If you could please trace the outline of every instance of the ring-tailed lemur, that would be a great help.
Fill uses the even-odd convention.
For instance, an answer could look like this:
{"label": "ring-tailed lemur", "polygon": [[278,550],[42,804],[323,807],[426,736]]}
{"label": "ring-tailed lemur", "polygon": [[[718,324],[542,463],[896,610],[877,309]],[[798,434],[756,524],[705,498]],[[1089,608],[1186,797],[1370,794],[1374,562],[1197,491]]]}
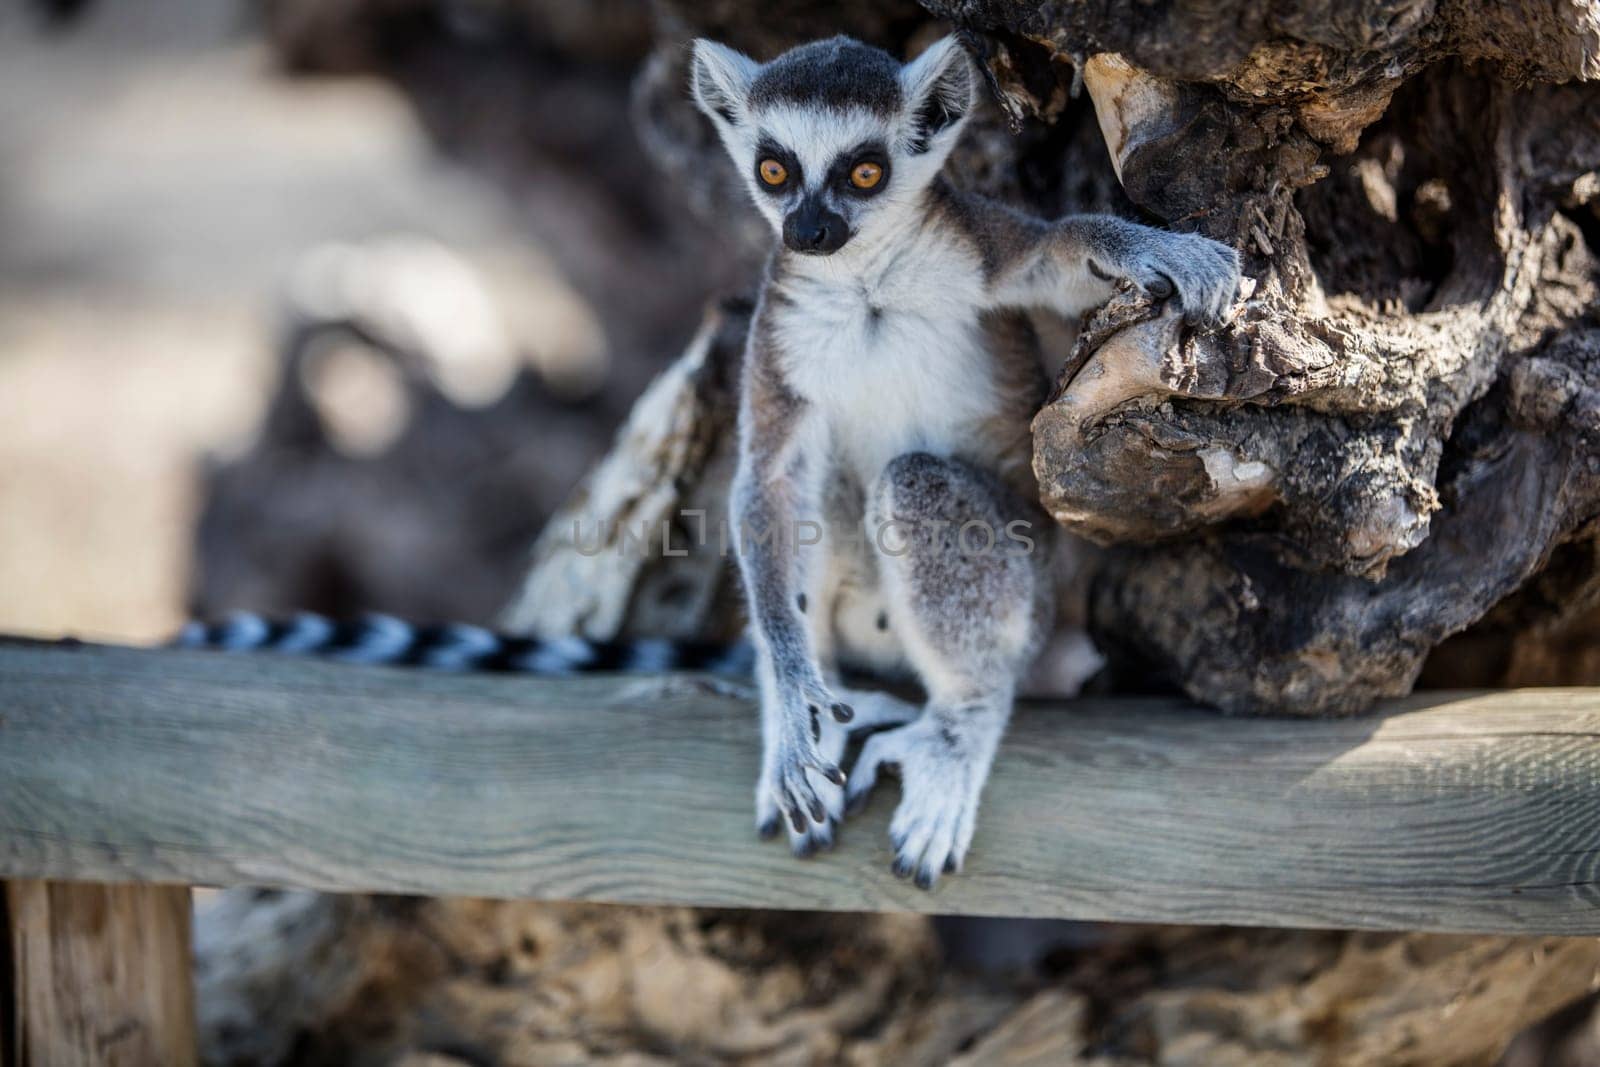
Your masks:
{"label": "ring-tailed lemur", "polygon": [[[1041,220],[952,188],[939,174],[975,102],[975,70],[953,38],[942,39],[908,65],[847,37],[795,47],[765,65],[708,39],[693,44],[692,91],[781,241],[768,264],[745,355],[733,511],[757,657],[764,752],[755,805],[758,829],[771,836],[784,821],[797,853],[828,845],[846,808],[865,800],[883,768],[898,767],[903,795],[890,827],[895,872],[928,889],[942,872],[959,870],[972,840],[980,797],[1022,673],[1041,644],[1051,616],[1050,525],[1038,508],[1030,466],[1029,422],[1045,396],[1043,367],[1022,309],[1040,306],[1073,317],[1107,300],[1117,278],[1130,279],[1157,297],[1175,295],[1190,321],[1218,322],[1228,313],[1241,281],[1236,252],[1201,236],[1165,232],[1106,215]],[[914,673],[927,694],[925,708],[840,685],[841,663]],[[839,766],[847,741],[848,727],[895,725],[868,738],[847,781]]]}

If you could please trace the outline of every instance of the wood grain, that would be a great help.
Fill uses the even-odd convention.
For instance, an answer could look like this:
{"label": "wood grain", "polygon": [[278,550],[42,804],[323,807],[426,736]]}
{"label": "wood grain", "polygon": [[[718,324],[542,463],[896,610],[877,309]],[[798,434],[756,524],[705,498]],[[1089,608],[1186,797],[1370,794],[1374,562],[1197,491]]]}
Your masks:
{"label": "wood grain", "polygon": [[151,1064],[192,1067],[197,1061],[193,979],[190,958],[191,906],[187,886],[105,885],[13,880],[2,887],[10,920],[7,948],[11,956],[13,1033],[8,1036],[9,1063],[31,1066],[70,1064],[86,1067],[144,1067]]}
{"label": "wood grain", "polygon": [[1087,701],[1019,709],[989,789],[968,869],[927,894],[891,877],[885,827],[896,796],[892,782],[845,831],[839,851],[802,862],[753,834],[749,804],[756,760],[755,717],[747,705],[691,677],[546,680],[369,669],[277,657],[0,645],[0,877],[284,885],[329,889],[805,909],[898,910],[1136,921],[1600,935],[1600,691],[1558,689],[1415,696],[1368,718],[1330,721],[1229,719],[1174,701]]}

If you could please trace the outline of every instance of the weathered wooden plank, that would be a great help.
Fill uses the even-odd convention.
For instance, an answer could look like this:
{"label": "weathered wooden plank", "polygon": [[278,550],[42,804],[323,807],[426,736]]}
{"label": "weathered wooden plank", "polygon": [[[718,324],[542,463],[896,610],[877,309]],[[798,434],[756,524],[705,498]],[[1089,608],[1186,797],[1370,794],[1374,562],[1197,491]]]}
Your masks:
{"label": "weathered wooden plank", "polygon": [[927,894],[891,877],[884,828],[896,796],[892,785],[845,832],[838,852],[798,862],[779,844],[755,840],[749,807],[756,757],[754,717],[746,705],[689,678],[541,680],[370,669],[265,656],[0,646],[0,876],[302,886],[331,889],[789,908],[925,911],[1163,922],[1600,934],[1600,691],[1560,690],[1418,695],[1369,718],[1333,721],[1227,719],[1174,701],[1090,701],[1021,708],[999,759],[967,870]]}
{"label": "weathered wooden plank", "polygon": [[0,887],[10,922],[5,949],[9,956],[12,982],[7,1062],[22,1065],[72,1064],[87,1067],[141,1067],[152,1064],[191,1067],[197,1060],[191,949],[191,907],[188,887],[164,885],[105,885],[15,880]]}

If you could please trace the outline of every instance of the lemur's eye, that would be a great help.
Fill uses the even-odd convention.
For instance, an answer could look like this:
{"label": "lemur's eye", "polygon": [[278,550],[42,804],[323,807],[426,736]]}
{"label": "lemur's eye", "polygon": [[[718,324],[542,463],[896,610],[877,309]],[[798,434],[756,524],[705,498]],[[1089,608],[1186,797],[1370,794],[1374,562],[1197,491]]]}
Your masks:
{"label": "lemur's eye", "polygon": [[853,185],[861,189],[870,189],[877,185],[882,177],[882,168],[878,164],[870,162],[863,162],[858,164],[851,170],[850,179]]}
{"label": "lemur's eye", "polygon": [[770,186],[780,186],[788,179],[788,172],[785,166],[776,159],[768,158],[761,161],[758,168],[759,174],[763,182]]}

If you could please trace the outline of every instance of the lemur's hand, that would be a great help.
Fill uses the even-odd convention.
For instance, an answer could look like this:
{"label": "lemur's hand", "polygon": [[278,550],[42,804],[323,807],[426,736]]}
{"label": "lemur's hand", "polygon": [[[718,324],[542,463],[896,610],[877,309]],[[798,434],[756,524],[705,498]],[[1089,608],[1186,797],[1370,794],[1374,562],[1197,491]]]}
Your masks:
{"label": "lemur's hand", "polygon": [[[779,808],[779,784],[783,777],[781,768],[792,764],[793,758],[781,744],[772,744],[764,754],[763,772],[756,791],[756,817],[758,830],[763,837],[774,837],[781,828],[786,829],[793,853],[802,857],[833,847],[838,826],[845,816],[844,790],[814,769],[805,770],[803,777],[823,804],[827,818],[821,823],[806,818],[798,831]],[[838,690],[856,713],[848,724],[841,724],[833,714],[818,714],[810,719],[812,730],[811,738],[824,761],[836,766],[844,756],[850,737],[857,732],[902,724],[917,717],[921,708],[888,694],[876,691]]]}
{"label": "lemur's hand", "polygon": [[765,837],[776,832],[777,817],[781,814],[795,835],[810,839],[813,826],[828,828],[842,815],[839,789],[846,780],[837,762],[843,750],[823,751],[824,725],[848,722],[855,717],[852,707],[837,699],[817,677],[779,678],[774,696],[780,706],[772,711],[776,729],[768,742],[757,800],[758,826]]}
{"label": "lemur's hand", "polygon": [[1241,276],[1239,256],[1232,248],[1200,235],[1150,230],[1151,240],[1138,250],[1127,265],[1133,280],[1153,296],[1161,300],[1176,294],[1187,323],[1214,326],[1222,325],[1239,291]]}

